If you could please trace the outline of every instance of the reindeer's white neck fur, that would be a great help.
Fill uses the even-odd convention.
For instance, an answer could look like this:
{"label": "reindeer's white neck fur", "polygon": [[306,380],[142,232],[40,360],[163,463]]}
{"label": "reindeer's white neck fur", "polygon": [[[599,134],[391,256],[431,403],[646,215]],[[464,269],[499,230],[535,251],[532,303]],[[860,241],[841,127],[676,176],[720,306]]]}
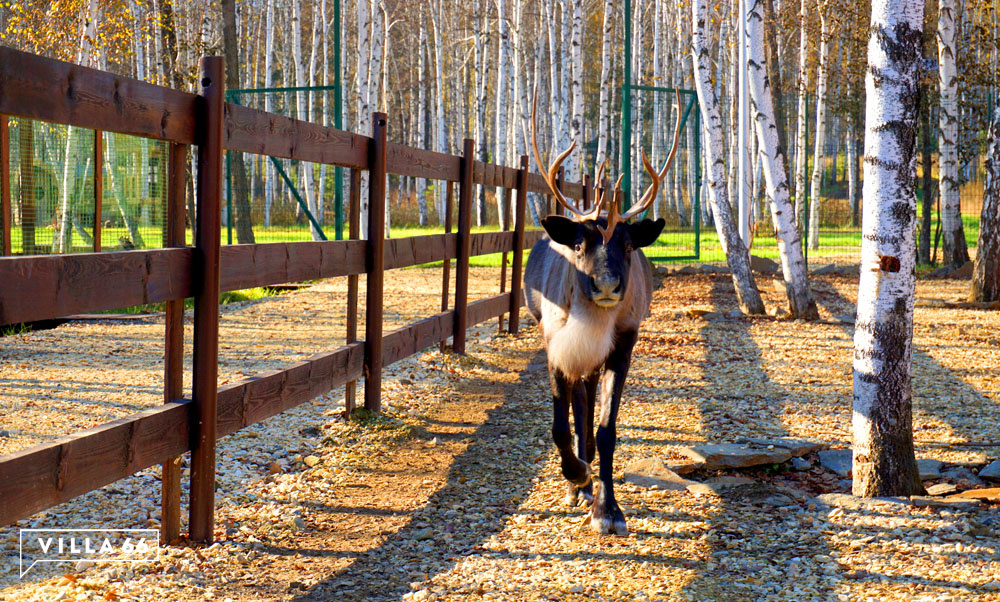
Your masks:
{"label": "reindeer's white neck fur", "polygon": [[545,301],[542,309],[543,317],[542,322],[549,364],[571,379],[583,378],[602,365],[610,352],[614,339],[616,321],[621,305],[608,309],[602,309],[583,298],[579,291],[573,291],[572,301],[567,308]]}

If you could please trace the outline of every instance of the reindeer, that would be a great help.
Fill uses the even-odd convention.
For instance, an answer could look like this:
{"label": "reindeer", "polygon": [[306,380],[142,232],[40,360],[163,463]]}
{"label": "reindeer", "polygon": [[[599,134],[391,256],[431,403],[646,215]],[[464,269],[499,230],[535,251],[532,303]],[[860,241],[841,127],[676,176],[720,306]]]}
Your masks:
{"label": "reindeer", "polygon": [[[532,247],[525,269],[524,292],[528,309],[539,324],[547,354],[549,376],[553,397],[553,439],[561,457],[562,473],[569,482],[567,498],[568,504],[591,503],[590,526],[597,533],[628,534],[624,515],[615,499],[612,480],[612,459],[616,443],[616,423],[623,387],[641,322],[648,313],[652,294],[652,270],[649,262],[640,249],[655,242],[665,224],[663,219],[627,223],[629,219],[646,210],[654,201],[660,184],[675,158],[680,131],[679,111],[671,149],[659,173],[652,167],[643,150],[643,165],[653,180],[637,204],[622,215],[620,211],[621,175],[617,181],[609,204],[604,187],[595,206],[590,211],[575,206],[563,195],[555,183],[559,167],[575,146],[575,142],[542,174],[556,200],[572,217],[549,215],[541,221],[547,235]],[[538,103],[535,95],[532,117],[532,146],[538,167],[544,166],[537,147],[535,111]],[[600,453],[599,488],[594,496],[591,466],[596,451]],[[596,440],[594,434],[595,400],[599,391],[601,400]],[[572,406],[576,444],[575,452],[567,414]],[[603,182],[604,165],[600,167],[597,182]]]}

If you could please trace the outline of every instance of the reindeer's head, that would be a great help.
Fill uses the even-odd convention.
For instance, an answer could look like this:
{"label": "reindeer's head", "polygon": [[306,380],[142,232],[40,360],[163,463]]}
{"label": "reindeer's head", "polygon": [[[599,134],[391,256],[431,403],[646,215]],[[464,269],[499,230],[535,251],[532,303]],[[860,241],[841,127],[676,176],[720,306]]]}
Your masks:
{"label": "reindeer's head", "polygon": [[[554,242],[572,249],[578,280],[576,285],[586,298],[600,307],[609,308],[616,306],[625,296],[634,251],[654,243],[666,223],[662,218],[657,220],[644,219],[638,223],[628,224],[628,220],[644,211],[654,202],[660,184],[669,170],[677,151],[680,132],[680,116],[679,111],[671,149],[659,173],[651,164],[643,150],[642,155],[643,164],[652,181],[638,203],[623,214],[620,211],[622,175],[616,180],[609,203],[607,190],[601,186],[597,202],[589,211],[577,207],[564,196],[556,184],[556,176],[562,163],[574,149],[576,142],[560,154],[547,170],[541,172],[554,197],[569,213],[571,217],[550,215],[542,220],[543,227]],[[545,165],[537,148],[536,127],[537,90],[532,115],[532,145],[536,161],[540,168]],[[598,167],[597,182],[603,182],[604,164]],[[678,110],[680,106],[679,93],[675,93]]]}

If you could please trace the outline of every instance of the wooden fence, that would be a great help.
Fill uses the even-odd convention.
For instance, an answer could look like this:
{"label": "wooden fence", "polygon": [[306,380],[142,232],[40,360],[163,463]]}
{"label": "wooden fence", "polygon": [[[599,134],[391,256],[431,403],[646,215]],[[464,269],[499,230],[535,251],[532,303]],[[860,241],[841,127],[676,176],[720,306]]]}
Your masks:
{"label": "wooden fence", "polygon": [[[164,405],[0,458],[0,525],[8,524],[162,462],[163,466],[162,535],[165,542],[179,536],[180,455],[191,450],[189,537],[196,541],[212,541],[214,524],[215,445],[218,439],[346,384],[348,409],[353,403],[353,382],[365,376],[364,406],[373,411],[380,410],[381,368],[453,336],[453,350],[464,354],[466,328],[509,312],[509,332],[517,332],[523,248],[538,239],[539,231],[524,232],[526,192],[548,192],[542,177],[528,173],[526,156],[516,169],[474,161],[472,140],[466,140],[461,157],[387,143],[387,116],[375,113],[371,138],[224,102],[224,63],[220,57],[202,58],[202,94],[190,94],[0,47],[0,124],[13,116],[94,129],[124,133],[170,142],[167,245],[171,248],[67,255],[0,257],[0,326],[155,302],[166,302]],[[220,246],[223,150],[228,149],[350,168],[351,240]],[[217,387],[219,291],[342,276],[348,277],[348,327],[346,344],[288,367]],[[446,181],[449,225],[446,234],[383,240],[385,179],[389,173]],[[383,335],[383,271],[444,260],[442,312]],[[470,228],[473,189],[478,183],[517,193],[514,231],[472,234]],[[510,291],[472,302],[468,300],[469,257],[499,252],[513,252]],[[190,144],[198,147],[196,240],[193,247],[184,246],[184,160]],[[194,297],[193,388],[190,399],[183,393],[183,299]],[[361,171],[370,172],[368,240],[357,240]],[[359,274],[368,275],[364,341],[357,340]],[[4,220],[10,215],[9,155],[0,156]],[[594,197],[589,184],[562,184],[565,196],[586,201]],[[454,182],[459,186],[457,233],[449,232]],[[454,307],[448,310],[449,260],[456,259]]]}

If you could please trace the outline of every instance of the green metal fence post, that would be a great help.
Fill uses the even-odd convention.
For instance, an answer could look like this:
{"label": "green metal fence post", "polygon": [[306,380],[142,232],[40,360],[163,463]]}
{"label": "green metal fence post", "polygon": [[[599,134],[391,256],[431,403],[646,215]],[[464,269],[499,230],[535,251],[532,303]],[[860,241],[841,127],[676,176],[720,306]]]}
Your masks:
{"label": "green metal fence post", "polygon": [[[335,90],[334,109],[334,127],[339,130],[343,130],[342,115],[342,84],[341,61],[341,0],[333,0],[334,20],[334,32],[333,36],[334,44],[334,86]],[[334,197],[335,209],[335,240],[343,240],[344,217],[343,204],[343,168],[337,165],[334,172],[334,180],[335,192]]]}
{"label": "green metal fence post", "polygon": [[623,197],[623,211],[630,207],[630,167],[631,111],[631,97],[630,93],[631,81],[632,42],[631,27],[631,0],[624,0],[623,4],[624,14],[624,56],[622,94],[622,132],[620,144],[620,173],[624,176],[622,181]]}

